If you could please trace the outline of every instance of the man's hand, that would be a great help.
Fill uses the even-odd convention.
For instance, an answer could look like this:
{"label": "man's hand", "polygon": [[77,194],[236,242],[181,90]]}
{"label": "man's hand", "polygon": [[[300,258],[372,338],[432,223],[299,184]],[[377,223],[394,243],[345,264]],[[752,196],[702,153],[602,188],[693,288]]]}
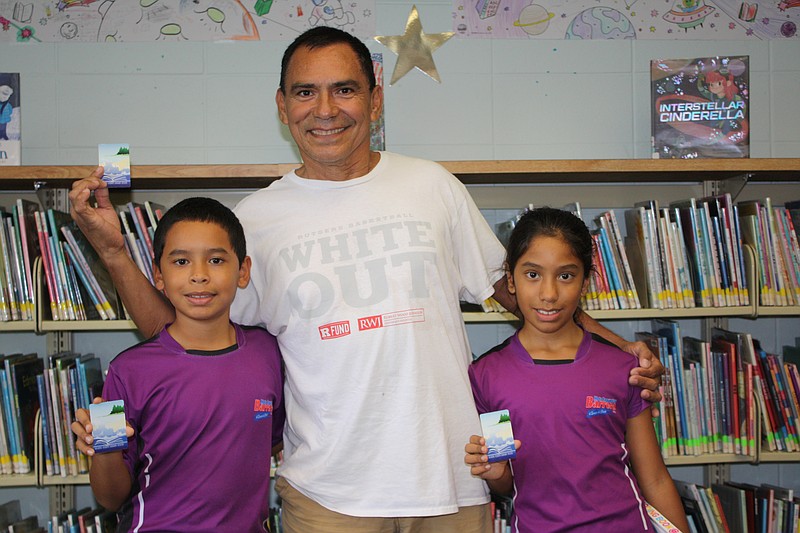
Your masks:
{"label": "man's hand", "polygon": [[[637,342],[626,342],[620,346],[621,349],[636,356],[639,361],[639,366],[631,370],[629,381],[630,385],[642,387],[641,396],[654,404],[661,401],[662,397],[658,389],[661,383],[661,377],[665,371],[664,367],[651,351],[645,343],[636,341]],[[656,414],[657,410],[653,413]]]}
{"label": "man's hand", "polygon": [[[107,185],[102,179],[103,167],[98,167],[90,176],[74,183],[69,195],[71,205],[70,214],[105,264],[119,253],[125,254],[124,239],[121,232],[119,216],[110,200]],[[95,199],[96,206],[90,205],[92,195]]]}

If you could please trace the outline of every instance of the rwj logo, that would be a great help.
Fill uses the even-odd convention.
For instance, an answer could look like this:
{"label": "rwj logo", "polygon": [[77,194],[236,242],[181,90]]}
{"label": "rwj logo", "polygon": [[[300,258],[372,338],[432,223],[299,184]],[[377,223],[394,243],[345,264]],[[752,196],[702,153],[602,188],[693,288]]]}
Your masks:
{"label": "rwj logo", "polygon": [[271,400],[255,399],[254,406],[254,419],[256,421],[268,418],[272,416],[273,408],[273,404]]}
{"label": "rwj logo", "polygon": [[600,415],[607,415],[616,413],[617,401],[616,399],[612,399],[599,396],[586,396],[586,401],[585,406],[587,410],[587,418],[591,418]]}

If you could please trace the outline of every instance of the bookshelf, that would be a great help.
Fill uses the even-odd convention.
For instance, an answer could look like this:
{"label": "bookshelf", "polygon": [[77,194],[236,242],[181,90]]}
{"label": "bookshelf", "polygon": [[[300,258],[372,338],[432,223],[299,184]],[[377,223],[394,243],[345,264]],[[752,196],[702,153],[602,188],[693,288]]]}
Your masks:
{"label": "bookshelf", "polygon": [[[772,197],[781,200],[800,197],[800,158],[781,159],[698,160],[567,160],[445,161],[440,163],[468,187],[479,208],[486,211],[518,210],[528,203],[557,206],[576,201],[588,209],[622,209],[649,198],[656,198],[665,203],[692,197],[700,197],[729,192],[739,200]],[[132,169],[133,190],[124,193],[132,200],[168,198],[171,205],[173,198],[200,193],[235,200],[278,179],[298,164],[265,164],[261,165],[139,165]],[[800,316],[800,306],[761,307],[754,296],[750,306],[717,308],[612,310],[590,312],[597,320],[615,322],[639,321],[660,318],[700,321],[712,325],[724,326],[728,318],[767,319]],[[44,306],[38,304],[36,321],[0,323],[0,338],[7,332],[49,336],[48,345],[68,344],[71,336],[92,332],[113,335],[118,332],[136,330],[132,321],[52,321],[43,312]],[[4,198],[16,198],[20,193],[29,194],[40,181],[52,188],[68,188],[72,182],[90,174],[94,166],[20,166],[0,168],[0,205]],[[759,451],[753,456],[719,454],[669,458],[668,466],[695,466],[800,462],[800,453]],[[57,488],[88,483],[88,475],[66,478],[41,475],[38,469],[35,474],[24,476],[0,476],[0,487],[22,487],[31,486]],[[468,325],[506,325],[515,323],[516,317],[508,313],[464,312],[463,317]],[[45,301],[40,291],[37,302]]]}

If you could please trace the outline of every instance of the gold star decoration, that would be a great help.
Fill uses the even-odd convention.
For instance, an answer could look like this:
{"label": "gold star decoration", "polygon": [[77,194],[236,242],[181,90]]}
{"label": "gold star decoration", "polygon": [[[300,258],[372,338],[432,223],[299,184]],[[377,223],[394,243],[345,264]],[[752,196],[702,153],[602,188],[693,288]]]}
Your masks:
{"label": "gold star decoration", "polygon": [[397,54],[398,58],[389,85],[392,85],[415,67],[436,81],[442,83],[432,56],[433,52],[440,47],[453,36],[455,32],[448,32],[433,34],[424,33],[417,9],[414,5],[408,18],[404,34],[396,36],[374,36],[375,40],[381,43]]}

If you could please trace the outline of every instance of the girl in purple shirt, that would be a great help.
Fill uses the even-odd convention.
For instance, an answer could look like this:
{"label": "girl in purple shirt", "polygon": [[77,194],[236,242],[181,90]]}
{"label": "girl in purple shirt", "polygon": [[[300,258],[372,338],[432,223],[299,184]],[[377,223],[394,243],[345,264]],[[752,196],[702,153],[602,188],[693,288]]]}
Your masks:
{"label": "girl in purple shirt", "polygon": [[635,359],[578,326],[574,318],[592,270],[592,237],[583,222],[569,212],[544,207],[527,212],[517,223],[509,241],[505,267],[510,291],[515,295],[524,321],[516,334],[472,363],[469,373],[479,413],[508,409],[519,449],[514,460],[489,463],[486,440],[474,434],[464,449],[472,474],[485,479],[493,493],[514,495],[513,533],[571,531],[652,531],[645,507],[645,499],[682,530],[689,531],[679,495],[661,457],[647,403],[641,399],[638,389],[628,384],[629,371],[637,364]]}

